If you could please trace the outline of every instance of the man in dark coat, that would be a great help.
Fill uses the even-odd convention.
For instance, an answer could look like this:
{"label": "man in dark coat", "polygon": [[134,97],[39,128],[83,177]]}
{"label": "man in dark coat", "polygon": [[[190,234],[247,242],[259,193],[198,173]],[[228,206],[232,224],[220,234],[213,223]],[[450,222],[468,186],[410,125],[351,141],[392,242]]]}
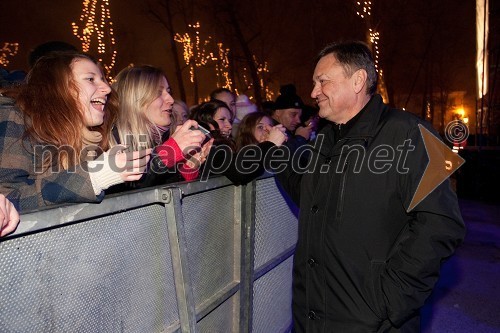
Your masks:
{"label": "man in dark coat", "polygon": [[293,170],[292,164],[277,176],[284,189],[300,207],[299,220],[299,236],[294,259],[293,282],[293,315],[295,332],[418,332],[420,328],[419,311],[436,283],[442,262],[451,255],[463,239],[465,231],[456,196],[446,179],[413,208],[409,207],[428,162],[428,158],[419,125],[435,133],[431,126],[410,113],[389,108],[376,93],[377,75],[370,49],[362,42],[349,42],[327,46],[319,55],[313,77],[314,87],[311,96],[316,99],[320,109],[319,115],[330,122],[320,132],[313,146],[307,172]]}

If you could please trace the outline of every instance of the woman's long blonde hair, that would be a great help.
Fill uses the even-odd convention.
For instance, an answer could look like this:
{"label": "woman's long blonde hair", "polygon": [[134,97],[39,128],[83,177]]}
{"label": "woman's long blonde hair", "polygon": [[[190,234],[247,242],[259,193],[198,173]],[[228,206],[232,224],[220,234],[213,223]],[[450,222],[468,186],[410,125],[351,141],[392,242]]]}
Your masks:
{"label": "woman's long blonde hair", "polygon": [[[159,131],[157,127],[148,117],[146,110],[149,105],[158,97],[158,88],[161,84],[161,80],[166,76],[161,70],[155,67],[147,65],[126,67],[116,77],[113,86],[116,90],[118,94],[120,107],[120,112],[116,124],[118,135],[119,143],[127,145],[132,150],[149,148],[161,142],[155,142],[155,136],[158,137]],[[119,144],[114,137],[111,142],[112,145]]]}

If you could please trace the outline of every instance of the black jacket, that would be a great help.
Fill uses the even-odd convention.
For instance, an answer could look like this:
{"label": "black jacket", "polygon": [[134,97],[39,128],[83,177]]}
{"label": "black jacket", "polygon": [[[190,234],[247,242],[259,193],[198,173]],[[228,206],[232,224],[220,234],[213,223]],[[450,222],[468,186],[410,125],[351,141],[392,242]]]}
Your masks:
{"label": "black jacket", "polygon": [[464,238],[465,229],[456,198],[447,180],[439,186],[411,211],[407,211],[428,161],[418,124],[422,124],[433,132],[429,125],[409,113],[388,108],[379,95],[374,95],[344,137],[336,139],[332,124],[326,126],[318,135],[309,164],[309,173],[300,174],[288,168],[277,176],[283,187],[300,206],[298,242],[294,259],[293,282],[293,305],[294,327],[297,332],[354,332],[419,331],[419,310],[431,292],[438,278],[442,261],[451,255]]}
{"label": "black jacket", "polygon": [[266,157],[269,158],[271,152],[277,148],[275,144],[269,141],[265,141],[255,145],[248,145],[235,152],[227,145],[214,145],[211,149],[206,161],[201,167],[200,177],[202,181],[213,175],[224,175],[231,181],[237,185],[243,185],[253,180],[264,173],[266,165]]}

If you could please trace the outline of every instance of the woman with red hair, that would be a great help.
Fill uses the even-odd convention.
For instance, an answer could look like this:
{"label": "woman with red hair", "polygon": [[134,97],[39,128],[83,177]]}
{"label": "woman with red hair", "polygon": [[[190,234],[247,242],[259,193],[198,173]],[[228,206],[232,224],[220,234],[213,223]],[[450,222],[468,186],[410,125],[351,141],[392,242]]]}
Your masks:
{"label": "woman with red hair", "polygon": [[140,179],[149,158],[150,150],[146,150],[117,154],[124,149],[119,147],[108,151],[111,128],[118,110],[116,95],[108,84],[100,66],[87,55],[76,52],[52,53],[39,59],[29,73],[24,84],[12,90],[4,92],[0,99],[0,183],[2,183],[2,192],[20,211],[33,209],[52,204],[75,202],[97,202],[103,199],[104,194],[103,190],[114,184]]}

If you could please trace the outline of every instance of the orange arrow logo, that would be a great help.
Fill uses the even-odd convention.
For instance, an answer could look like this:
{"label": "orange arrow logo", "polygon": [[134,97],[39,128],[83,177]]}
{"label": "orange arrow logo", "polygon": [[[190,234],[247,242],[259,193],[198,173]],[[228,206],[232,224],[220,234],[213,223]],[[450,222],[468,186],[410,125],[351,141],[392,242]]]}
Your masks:
{"label": "orange arrow logo", "polygon": [[449,177],[461,166],[465,163],[465,160],[453,151],[437,137],[424,127],[423,125],[418,124],[422,136],[429,161],[407,211],[409,212],[423,200],[438,186]]}

